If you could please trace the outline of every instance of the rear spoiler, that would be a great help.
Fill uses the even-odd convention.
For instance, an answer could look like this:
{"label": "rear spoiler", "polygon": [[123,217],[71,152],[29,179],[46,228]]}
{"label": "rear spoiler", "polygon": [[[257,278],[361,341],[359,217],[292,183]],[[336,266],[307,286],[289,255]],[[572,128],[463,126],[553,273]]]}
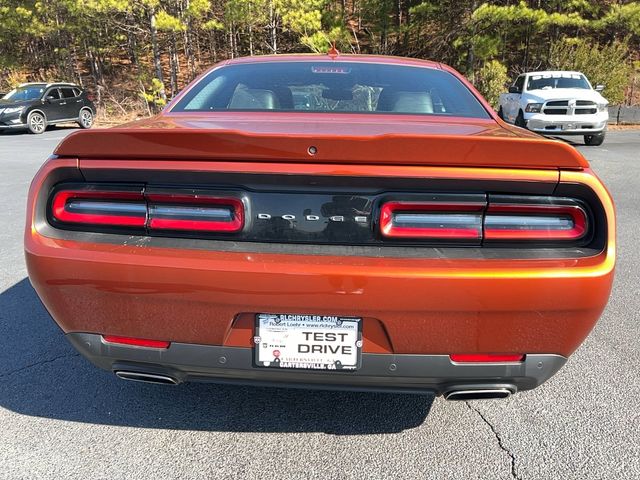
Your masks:
{"label": "rear spoiler", "polygon": [[476,167],[581,170],[590,166],[584,157],[572,147],[564,142],[535,137],[472,135],[408,134],[354,135],[298,134],[286,136],[281,134],[248,132],[231,130],[180,128],[173,129],[151,128],[147,129],[114,128],[75,132],[68,136],[53,153],[61,157],[74,157],[87,159],[174,160],[297,162],[348,164]]}

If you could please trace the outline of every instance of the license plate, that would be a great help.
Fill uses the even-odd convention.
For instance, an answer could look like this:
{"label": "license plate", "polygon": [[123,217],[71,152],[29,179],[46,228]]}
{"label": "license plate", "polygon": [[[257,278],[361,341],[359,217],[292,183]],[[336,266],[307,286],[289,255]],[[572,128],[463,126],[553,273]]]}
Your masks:
{"label": "license plate", "polygon": [[297,314],[257,314],[254,341],[255,363],[257,367],[326,370],[356,370],[360,365],[362,342],[362,318]]}

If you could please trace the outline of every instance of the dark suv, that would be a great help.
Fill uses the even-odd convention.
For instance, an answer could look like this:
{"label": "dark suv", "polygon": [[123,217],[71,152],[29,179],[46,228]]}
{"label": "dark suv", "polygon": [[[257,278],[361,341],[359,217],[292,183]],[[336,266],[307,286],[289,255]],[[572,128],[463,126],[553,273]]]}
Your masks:
{"label": "dark suv", "polygon": [[85,92],[76,85],[68,83],[28,83],[19,86],[0,99],[0,131],[7,129],[28,129],[31,133],[40,134],[46,130],[47,126],[65,122],[75,122],[82,128],[86,129],[92,127],[96,110],[94,105]]}

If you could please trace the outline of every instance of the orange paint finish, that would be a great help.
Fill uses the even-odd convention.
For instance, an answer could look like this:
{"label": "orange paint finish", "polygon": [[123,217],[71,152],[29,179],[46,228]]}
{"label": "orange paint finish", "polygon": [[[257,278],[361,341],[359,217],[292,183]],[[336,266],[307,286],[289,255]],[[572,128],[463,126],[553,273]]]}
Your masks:
{"label": "orange paint finish", "polygon": [[[116,128],[71,133],[56,149],[56,155],[84,158],[142,159],[182,161],[189,160],[241,161],[291,163],[307,162],[333,164],[405,165],[553,169],[562,168],[579,170],[588,167],[588,163],[575,149],[563,142],[532,137],[502,127],[492,119],[428,118],[412,115],[313,114],[297,113],[294,118],[287,112],[253,112],[249,115],[241,112],[225,112],[224,115],[209,113],[168,114]],[[317,153],[312,156],[307,153],[310,146],[316,147]]]}
{"label": "orange paint finish", "polygon": [[[392,351],[396,353],[555,353],[568,356],[580,345],[599,317],[609,297],[615,262],[615,229],[613,205],[606,190],[590,171],[559,173],[563,182],[589,184],[604,206],[608,218],[606,250],[587,258],[545,259],[520,259],[384,258],[213,251],[152,246],[140,236],[121,244],[85,242],[46,236],[33,217],[41,185],[57,166],[76,166],[75,160],[55,159],[48,162],[34,179],[29,198],[25,247],[30,279],[49,311],[65,332],[87,332],[143,338],[161,338],[176,342],[238,345],[247,341],[246,319],[233,327],[234,319],[259,312],[336,314],[376,319],[382,329],[368,331],[365,351]],[[451,174],[472,176],[482,169],[440,169],[424,168],[426,176]],[[494,173],[500,178],[530,177],[542,173],[510,169]],[[333,167],[325,165],[297,165],[291,168],[312,172]],[[248,168],[272,170],[278,166],[250,162]],[[344,168],[373,172],[380,167],[359,165]],[[540,179],[550,181],[558,172],[546,172]],[[173,164],[176,169],[193,167],[193,163]],[[80,165],[87,172],[91,161],[81,160]],[[146,169],[154,162],[133,162]],[[403,167],[391,167],[400,175]]]}

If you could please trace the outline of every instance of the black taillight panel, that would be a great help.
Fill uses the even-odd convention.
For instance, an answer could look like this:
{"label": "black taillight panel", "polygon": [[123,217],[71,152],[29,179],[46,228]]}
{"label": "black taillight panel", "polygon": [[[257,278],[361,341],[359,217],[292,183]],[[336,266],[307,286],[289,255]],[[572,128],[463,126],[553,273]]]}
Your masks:
{"label": "black taillight panel", "polygon": [[47,207],[47,219],[56,229],[103,233],[120,233],[153,236],[204,238],[267,243],[296,243],[350,245],[440,246],[563,247],[601,246],[602,215],[593,209],[588,197],[563,195],[545,196],[508,195],[480,192],[474,193],[367,192],[355,193],[294,190],[282,191],[248,189],[243,187],[199,188],[119,183],[63,183],[55,186],[51,191]]}

